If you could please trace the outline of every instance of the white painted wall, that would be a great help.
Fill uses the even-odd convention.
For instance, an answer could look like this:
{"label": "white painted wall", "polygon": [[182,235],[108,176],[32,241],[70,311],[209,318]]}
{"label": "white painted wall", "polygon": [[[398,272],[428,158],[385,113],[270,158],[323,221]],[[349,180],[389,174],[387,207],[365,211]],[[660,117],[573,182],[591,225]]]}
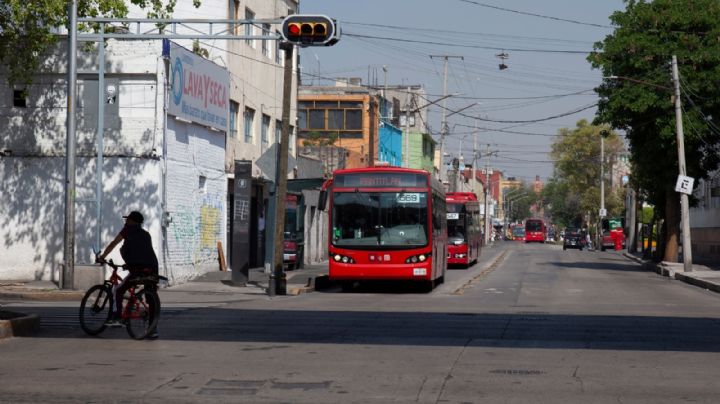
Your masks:
{"label": "white painted wall", "polygon": [[[161,272],[177,283],[217,268],[217,240],[225,244],[227,186],[224,172],[225,134],[193,124],[181,123],[172,118],[166,123],[163,107],[165,100],[164,85],[165,81],[161,41],[109,42],[106,50],[106,78],[119,86],[118,106],[106,108],[102,205],[101,243],[103,247],[112,240],[124,223],[122,216],[133,210],[140,210],[146,217],[145,228],[150,232],[161,267]],[[12,150],[12,157],[0,157],[0,178],[4,179],[0,201],[0,279],[31,279],[58,280],[58,269],[63,260],[66,111],[64,62],[62,46],[44,64],[45,74],[39,75],[30,90],[27,109],[12,106],[12,88],[0,86],[0,149]],[[76,184],[76,263],[92,263],[92,248],[96,247],[96,170],[97,74],[97,59],[92,51],[79,56],[78,128]],[[171,220],[168,227],[161,226],[165,206]],[[206,178],[204,188],[199,188],[201,175]],[[121,261],[117,251],[110,257]],[[167,143],[163,140],[167,123]]]}
{"label": "white painted wall", "polygon": [[178,121],[171,117],[168,121],[167,140],[167,209],[170,221],[166,232],[167,236],[166,255],[168,276],[177,281],[181,282],[206,272],[218,270],[218,260],[217,241],[221,242],[226,254],[227,249],[226,228],[227,181],[224,171],[224,150],[225,133]]}

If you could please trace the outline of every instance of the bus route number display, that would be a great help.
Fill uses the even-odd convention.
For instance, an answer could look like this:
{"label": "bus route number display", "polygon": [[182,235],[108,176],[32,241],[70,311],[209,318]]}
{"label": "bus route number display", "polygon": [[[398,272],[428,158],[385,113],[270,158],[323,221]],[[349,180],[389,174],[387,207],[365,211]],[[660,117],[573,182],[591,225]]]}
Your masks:
{"label": "bus route number display", "polygon": [[400,193],[396,194],[397,198],[396,199],[397,203],[402,204],[416,204],[420,203],[421,198],[419,193]]}

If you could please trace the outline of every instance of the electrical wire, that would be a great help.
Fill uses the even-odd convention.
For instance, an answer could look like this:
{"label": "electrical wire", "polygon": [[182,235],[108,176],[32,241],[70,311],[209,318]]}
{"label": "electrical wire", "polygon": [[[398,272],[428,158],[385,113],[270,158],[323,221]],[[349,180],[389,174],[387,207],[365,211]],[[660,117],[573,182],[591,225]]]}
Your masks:
{"label": "electrical wire", "polygon": [[507,12],[530,16],[575,24],[595,27],[602,28],[615,28],[612,26],[593,23],[589,23],[576,20],[569,19],[551,16],[528,12],[521,11],[492,5],[471,0],[458,0],[458,1],[475,5]]}

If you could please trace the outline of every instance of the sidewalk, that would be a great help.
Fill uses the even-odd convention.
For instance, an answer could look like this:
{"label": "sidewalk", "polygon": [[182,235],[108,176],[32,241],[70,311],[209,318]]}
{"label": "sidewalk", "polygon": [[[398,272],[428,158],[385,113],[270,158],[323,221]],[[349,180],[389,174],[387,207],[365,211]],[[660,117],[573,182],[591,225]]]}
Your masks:
{"label": "sidewalk", "polygon": [[[159,289],[160,301],[166,303],[194,303],[227,302],[265,297],[268,293],[269,277],[262,268],[249,269],[249,282],[245,285],[233,285],[231,272],[209,272],[189,282]],[[86,290],[62,290],[52,281],[0,281],[0,339],[16,336],[30,336],[40,327],[40,318],[36,315],[28,315],[2,309],[2,302],[13,301],[69,301],[80,302]],[[316,287],[325,288],[330,285],[327,278],[328,270],[327,262],[305,266],[300,269],[286,272],[287,295],[297,295],[314,291]]]}
{"label": "sidewalk", "polygon": [[[162,301],[164,294],[182,292],[188,293],[195,292],[220,293],[225,294],[231,293],[240,294],[260,295],[267,294],[269,282],[269,275],[264,272],[263,268],[250,268],[249,273],[249,282],[245,285],[233,285],[231,272],[209,272],[188,282],[159,289]],[[0,300],[70,301],[80,301],[84,295],[85,290],[61,290],[56,283],[49,281],[0,281]],[[325,263],[307,265],[300,269],[285,272],[287,287],[287,295],[296,295],[314,291],[317,282],[324,288],[327,283],[328,266],[326,261]]]}
{"label": "sidewalk", "polygon": [[641,253],[635,253],[623,252],[624,256],[642,265],[642,266],[659,274],[674,279],[718,293],[720,293],[720,268],[710,267],[698,264],[692,264],[692,272],[684,272],[684,263],[665,262],[656,263],[650,260],[643,260]]}

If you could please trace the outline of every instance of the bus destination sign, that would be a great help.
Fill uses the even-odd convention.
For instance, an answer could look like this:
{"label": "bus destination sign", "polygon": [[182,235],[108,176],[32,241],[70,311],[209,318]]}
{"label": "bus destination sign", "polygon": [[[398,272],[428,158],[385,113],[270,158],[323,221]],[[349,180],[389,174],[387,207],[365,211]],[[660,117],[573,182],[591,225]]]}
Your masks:
{"label": "bus destination sign", "polygon": [[367,173],[339,174],[334,179],[334,186],[341,188],[423,188],[428,186],[427,177],[421,174],[413,173],[400,173],[383,172],[379,173]]}

